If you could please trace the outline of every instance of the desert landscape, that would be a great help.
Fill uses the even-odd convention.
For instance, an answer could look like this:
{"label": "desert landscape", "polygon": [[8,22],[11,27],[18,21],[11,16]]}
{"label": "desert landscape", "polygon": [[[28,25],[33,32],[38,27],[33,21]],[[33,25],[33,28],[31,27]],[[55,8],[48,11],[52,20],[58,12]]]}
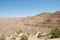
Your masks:
{"label": "desert landscape", "polygon": [[0,0],[0,40],[60,40],[60,0]]}
{"label": "desert landscape", "polygon": [[0,40],[60,40],[60,11],[57,11],[52,13],[48,12],[45,12],[38,14],[34,16],[29,16],[22,18],[0,18]]}

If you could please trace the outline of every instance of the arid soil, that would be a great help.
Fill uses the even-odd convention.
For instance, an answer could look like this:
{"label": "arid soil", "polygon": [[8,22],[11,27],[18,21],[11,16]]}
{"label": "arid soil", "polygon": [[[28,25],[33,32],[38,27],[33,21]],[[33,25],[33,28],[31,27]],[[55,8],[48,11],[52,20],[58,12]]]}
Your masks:
{"label": "arid soil", "polygon": [[[39,31],[42,35],[46,33],[49,34],[51,30],[55,28],[56,27],[60,28],[60,11],[57,11],[53,13],[45,12],[42,13],[34,16],[31,16],[23,18],[0,18],[0,34],[6,34],[4,35],[12,34],[16,32],[21,30],[23,33],[27,33],[31,35],[32,36],[38,33]],[[35,40],[35,39],[34,38],[34,40]],[[37,40],[38,40],[38,39],[37,38]],[[50,40],[50,39],[49,38],[49,40]]]}

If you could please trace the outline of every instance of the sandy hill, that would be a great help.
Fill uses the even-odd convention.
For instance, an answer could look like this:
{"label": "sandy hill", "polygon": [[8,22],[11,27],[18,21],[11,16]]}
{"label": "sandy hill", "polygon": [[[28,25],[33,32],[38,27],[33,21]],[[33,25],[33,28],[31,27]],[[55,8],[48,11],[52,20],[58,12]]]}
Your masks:
{"label": "sandy hill", "polygon": [[22,30],[24,32],[31,34],[31,35],[37,33],[38,31],[42,33],[46,32],[47,33],[51,31],[54,27],[60,27],[59,23],[60,25],[60,11],[57,11],[53,13],[45,12],[42,13],[34,16],[23,18],[0,18],[0,33],[3,33],[8,34],[13,33],[19,30]]}

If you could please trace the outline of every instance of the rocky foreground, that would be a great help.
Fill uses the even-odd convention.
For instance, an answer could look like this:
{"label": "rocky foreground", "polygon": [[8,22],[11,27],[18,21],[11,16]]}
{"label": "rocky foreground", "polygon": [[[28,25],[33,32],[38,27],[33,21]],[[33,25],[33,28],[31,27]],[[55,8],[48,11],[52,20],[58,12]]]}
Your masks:
{"label": "rocky foreground", "polygon": [[1,35],[0,40],[60,40],[60,38],[55,38],[53,39],[47,38],[51,36],[46,37],[47,34],[41,34],[43,35],[39,38],[38,39],[39,31],[37,34],[32,36],[26,33],[16,33],[6,36],[2,36]]}

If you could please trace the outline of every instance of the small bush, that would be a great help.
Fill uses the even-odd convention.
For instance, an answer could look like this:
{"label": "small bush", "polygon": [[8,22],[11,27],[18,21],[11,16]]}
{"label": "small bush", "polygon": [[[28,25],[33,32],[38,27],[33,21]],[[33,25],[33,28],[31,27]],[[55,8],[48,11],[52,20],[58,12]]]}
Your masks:
{"label": "small bush", "polygon": [[37,37],[38,38],[42,37],[41,36],[40,32]]}
{"label": "small bush", "polygon": [[51,33],[52,37],[50,38],[56,38],[60,37],[60,29],[56,28],[52,30]]}
{"label": "small bush", "polygon": [[28,36],[24,35],[22,37],[21,35],[21,40],[28,40]]}
{"label": "small bush", "polygon": [[20,30],[16,32],[18,34],[22,33],[22,30]]}

